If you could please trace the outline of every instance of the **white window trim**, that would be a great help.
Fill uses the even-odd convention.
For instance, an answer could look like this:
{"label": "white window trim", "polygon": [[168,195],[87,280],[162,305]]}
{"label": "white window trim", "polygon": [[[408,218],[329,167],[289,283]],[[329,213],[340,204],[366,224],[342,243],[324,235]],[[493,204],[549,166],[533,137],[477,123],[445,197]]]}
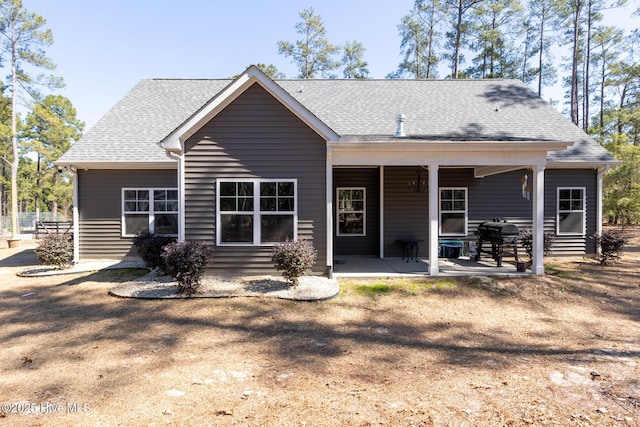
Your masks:
{"label": "white window trim", "polygon": [[[293,227],[294,241],[298,241],[298,184],[297,179],[277,178],[279,179],[257,179],[235,178],[216,179],[216,246],[258,246],[269,247],[274,246],[278,242],[266,243],[261,243],[260,217],[263,215],[291,215],[293,218]],[[252,182],[254,187],[253,201],[254,211],[225,211],[224,214],[238,214],[251,215],[254,217],[253,230],[253,242],[222,242],[222,238],[220,230],[221,218],[222,213],[219,208],[220,204],[220,185],[224,182]],[[262,213],[260,210],[260,197],[259,184],[266,182],[294,182],[294,208],[293,212],[278,212],[280,211]]]}
{"label": "white window trim", "polygon": [[[557,187],[556,208],[556,234],[559,236],[585,236],[586,232],[586,218],[587,214],[586,197],[586,187]],[[582,210],[560,210],[560,191],[564,190],[582,190]],[[582,212],[582,232],[560,232],[560,213],[571,213],[574,212]]]}
{"label": "white window trim", "polygon": [[[438,218],[439,236],[468,236],[468,213],[469,209],[468,202],[468,187],[439,187],[438,192]],[[450,190],[454,191],[459,190],[464,190],[465,194],[464,226],[464,233],[442,233],[442,213],[459,213],[462,211],[456,210],[442,210],[442,190]]]}
{"label": "white window trim", "polygon": [[[149,211],[145,212],[149,218],[149,233],[154,234],[155,217],[154,202],[154,191],[178,191],[177,187],[127,187],[121,189],[121,237],[135,237],[137,234],[127,234],[125,228],[126,228],[125,215],[128,214],[138,214],[143,215],[143,213],[136,211],[125,211],[125,191],[149,191]],[[162,214],[176,214],[179,222],[179,210],[174,211],[161,211]],[[177,232],[176,234],[170,234],[167,236],[178,236]]]}
{"label": "white window trim", "polygon": [[[337,187],[336,190],[336,235],[342,237],[359,237],[366,236],[366,201],[367,197],[366,192],[366,187]],[[339,217],[341,213],[363,213],[363,232],[358,234],[354,233],[340,233],[339,221]],[[363,190],[363,210],[343,210],[339,209],[339,192],[346,190]]]}

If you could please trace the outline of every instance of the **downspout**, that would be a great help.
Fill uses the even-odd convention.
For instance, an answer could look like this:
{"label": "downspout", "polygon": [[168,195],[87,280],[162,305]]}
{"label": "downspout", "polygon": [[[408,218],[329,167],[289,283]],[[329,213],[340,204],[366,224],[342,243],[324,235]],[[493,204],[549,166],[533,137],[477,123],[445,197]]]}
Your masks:
{"label": "downspout", "polygon": [[326,150],[326,221],[326,273],[328,278],[333,278],[333,164],[332,155],[333,157],[332,147],[327,146]]}
{"label": "downspout", "polygon": [[178,165],[177,171],[178,191],[178,218],[179,222],[178,227],[178,242],[183,243],[185,240],[185,220],[184,216],[185,208],[184,183],[184,154],[178,154],[169,150],[166,150],[166,155],[173,160],[176,160]]}
{"label": "downspout", "polygon": [[[603,207],[603,177],[606,172],[610,169],[610,164],[603,165],[605,166],[597,168],[597,204],[596,219],[597,217],[596,226],[596,231],[597,235],[602,235]],[[596,251],[599,255],[601,252],[601,248],[599,244],[596,248]]]}
{"label": "downspout", "polygon": [[73,232],[73,264],[77,264],[79,261],[79,217],[78,202],[79,198],[78,181],[78,173],[77,169],[70,165],[65,167],[72,173],[73,179],[73,206],[72,210]]}

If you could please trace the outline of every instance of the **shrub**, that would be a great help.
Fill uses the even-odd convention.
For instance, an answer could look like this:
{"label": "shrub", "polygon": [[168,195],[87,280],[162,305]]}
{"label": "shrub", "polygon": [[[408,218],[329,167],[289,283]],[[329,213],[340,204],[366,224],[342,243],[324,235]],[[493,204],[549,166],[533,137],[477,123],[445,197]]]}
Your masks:
{"label": "shrub", "polygon": [[162,255],[163,248],[167,245],[176,241],[174,237],[158,235],[154,235],[149,233],[141,233],[134,238],[133,242],[138,252],[145,263],[146,266],[152,269],[159,268],[166,272]]}
{"label": "shrub", "polygon": [[40,242],[39,246],[35,249],[35,253],[39,262],[44,265],[56,267],[58,269],[63,269],[68,268],[73,258],[73,242],[70,234],[49,234]]}
{"label": "shrub", "polygon": [[311,242],[303,240],[293,241],[287,240],[287,241],[274,247],[272,256],[272,260],[277,270],[282,272],[283,277],[294,287],[299,283],[298,278],[315,263],[317,256],[317,252]]}
{"label": "shrub", "polygon": [[605,265],[609,262],[620,258],[627,240],[619,230],[608,230],[599,234],[597,233],[592,236],[600,250],[598,256],[601,265]]}
{"label": "shrub", "polygon": [[[519,237],[520,242],[528,255],[530,262],[533,258],[533,230],[530,226],[522,230]],[[543,253],[545,256],[549,254],[555,238],[554,234],[550,232],[544,232],[543,239]]]}
{"label": "shrub", "polygon": [[181,243],[174,242],[166,245],[162,252],[162,257],[165,267],[165,271],[178,281],[178,293],[192,294],[197,291],[207,266],[207,260],[210,254],[209,247],[203,242],[190,241]]}

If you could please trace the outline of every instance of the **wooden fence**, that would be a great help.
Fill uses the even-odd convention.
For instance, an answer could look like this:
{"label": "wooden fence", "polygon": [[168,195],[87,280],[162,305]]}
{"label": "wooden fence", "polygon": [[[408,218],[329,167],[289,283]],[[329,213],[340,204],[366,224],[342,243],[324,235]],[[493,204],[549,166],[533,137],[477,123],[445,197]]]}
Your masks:
{"label": "wooden fence", "polygon": [[69,221],[38,221],[36,224],[36,233],[35,237],[37,239],[49,234],[73,234],[73,222]]}

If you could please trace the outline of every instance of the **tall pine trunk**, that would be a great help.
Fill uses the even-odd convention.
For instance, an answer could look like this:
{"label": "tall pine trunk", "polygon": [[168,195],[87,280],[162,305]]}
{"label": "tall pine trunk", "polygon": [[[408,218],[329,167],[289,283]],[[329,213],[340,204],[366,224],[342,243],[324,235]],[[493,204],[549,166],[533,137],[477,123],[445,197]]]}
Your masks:
{"label": "tall pine trunk", "polygon": [[546,12],[543,5],[543,10],[541,11],[540,32],[539,56],[538,59],[539,63],[538,80],[538,93],[537,91],[538,96],[542,96],[543,69],[543,63],[544,43],[544,39],[545,31],[544,33]]}
{"label": "tall pine trunk", "polygon": [[589,125],[589,104],[590,100],[589,93],[589,85],[591,54],[591,43],[592,9],[592,0],[588,0],[587,17],[586,50],[584,59],[585,63],[583,93],[583,115],[582,119],[583,125],[583,130],[587,133]]}
{"label": "tall pine trunk", "polygon": [[11,116],[11,137],[13,158],[11,164],[11,210],[12,234],[13,238],[19,234],[18,223],[18,189],[17,187],[19,163],[19,156],[17,140],[17,118],[16,107],[17,89],[16,85],[17,75],[17,68],[16,66],[17,54],[15,42],[12,47],[11,63],[12,67],[11,88],[12,96],[11,103],[12,107]]}
{"label": "tall pine trunk", "polygon": [[579,126],[579,81],[578,76],[579,72],[578,68],[579,64],[578,58],[579,54],[580,18],[583,5],[583,0],[573,0],[572,3],[573,9],[572,13],[573,23],[573,35],[572,33],[573,40],[571,77],[570,100],[570,111],[571,121],[575,124]]}
{"label": "tall pine trunk", "polygon": [[463,4],[463,0],[459,0],[457,14],[456,31],[454,51],[453,66],[452,78],[457,79],[459,74],[459,64],[460,50],[461,36],[462,26]]}

